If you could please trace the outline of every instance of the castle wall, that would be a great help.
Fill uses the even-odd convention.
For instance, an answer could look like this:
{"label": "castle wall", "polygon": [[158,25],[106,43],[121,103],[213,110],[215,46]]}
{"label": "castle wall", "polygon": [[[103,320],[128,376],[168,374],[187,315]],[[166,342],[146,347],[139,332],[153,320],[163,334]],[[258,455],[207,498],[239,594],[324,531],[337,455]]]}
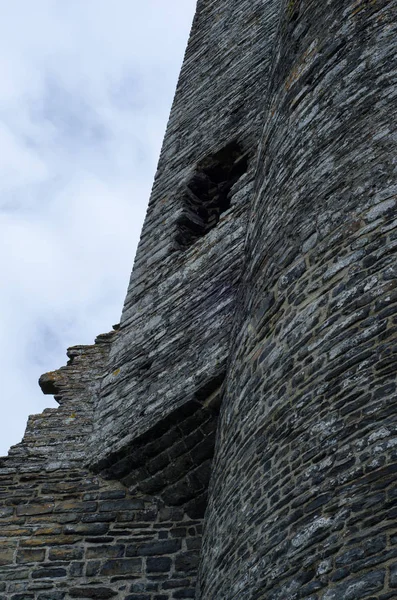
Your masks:
{"label": "castle wall", "polygon": [[397,4],[394,0],[313,2],[294,0],[283,4],[269,116],[262,144],[254,201],[250,221],[240,319],[226,381],[206,520],[198,598],[205,599],[262,600],[384,600],[397,597],[396,494],[396,329],[396,294],[397,186],[396,182]]}
{"label": "castle wall", "polygon": [[182,598],[193,598],[201,537],[201,519],[189,517],[182,508],[165,506],[157,497],[130,492],[119,482],[105,480],[89,471],[86,466],[86,443],[92,429],[92,412],[113,335],[98,336],[96,345],[75,347],[69,350],[70,364],[41,378],[42,389],[48,393],[55,392],[60,405],[59,409],[47,409],[41,414],[30,417],[23,442],[11,448],[8,457],[0,459],[0,600],[69,600],[73,598],[101,600],[168,600]]}
{"label": "castle wall", "polygon": [[96,346],[71,348],[69,365],[40,378],[44,393],[54,393],[61,407],[31,417],[22,443],[12,448],[0,466],[0,597],[15,600],[68,600],[72,598],[125,598],[129,600],[167,600],[193,597],[215,435],[236,296],[241,273],[247,209],[251,196],[255,159],[264,108],[261,91],[269,79],[272,22],[263,22],[261,0],[240,3],[237,11],[225,0],[214,2],[200,0],[164,144],[119,330],[111,336],[100,337]]}
{"label": "castle wall", "polygon": [[69,350],[70,364],[41,378],[42,391],[55,394],[61,407],[31,417],[22,443],[12,448],[0,466],[0,597],[15,600],[68,600],[72,598],[121,598],[129,600],[171,600],[193,598],[216,428],[238,286],[241,277],[243,244],[264,105],[261,88],[269,83],[271,41],[275,22],[263,19],[262,1],[241,2],[237,10],[226,1],[200,0],[169,123],[120,326],[111,336],[100,336],[96,345]]}
{"label": "castle wall", "polygon": [[[396,180],[397,0],[238,0],[199,0],[119,330],[97,338],[96,345],[71,348],[68,365],[41,378],[42,391],[55,394],[60,406],[30,418],[23,441],[0,460],[0,600],[68,600],[75,598],[143,600],[301,600],[390,600],[397,594],[396,495],[396,301],[397,187]],[[205,511],[203,547],[200,539]]]}
{"label": "castle wall", "polygon": [[[205,390],[221,380],[224,374],[238,286],[241,274],[247,210],[251,198],[256,151],[265,109],[263,91],[268,85],[274,20],[262,18],[272,2],[249,0],[237,2],[200,0],[180,77],[121,320],[120,332],[111,349],[108,375],[105,377],[95,415],[92,455],[93,465],[99,472],[117,462],[136,438],[185,404],[206,396]],[[220,213],[216,215],[217,203],[222,204]]]}

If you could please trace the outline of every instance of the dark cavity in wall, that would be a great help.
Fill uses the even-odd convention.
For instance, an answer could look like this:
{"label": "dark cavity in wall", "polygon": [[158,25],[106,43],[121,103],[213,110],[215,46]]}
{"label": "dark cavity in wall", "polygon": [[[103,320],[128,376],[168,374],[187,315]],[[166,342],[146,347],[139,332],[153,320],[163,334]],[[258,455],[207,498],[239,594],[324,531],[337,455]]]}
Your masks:
{"label": "dark cavity in wall", "polygon": [[185,249],[192,245],[195,241],[206,234],[217,225],[221,214],[229,208],[231,203],[231,197],[230,192],[232,187],[248,169],[248,157],[238,142],[233,141],[219,151],[203,160],[197,167],[186,187],[183,202],[183,211],[177,222],[177,228],[176,241],[180,249]]}

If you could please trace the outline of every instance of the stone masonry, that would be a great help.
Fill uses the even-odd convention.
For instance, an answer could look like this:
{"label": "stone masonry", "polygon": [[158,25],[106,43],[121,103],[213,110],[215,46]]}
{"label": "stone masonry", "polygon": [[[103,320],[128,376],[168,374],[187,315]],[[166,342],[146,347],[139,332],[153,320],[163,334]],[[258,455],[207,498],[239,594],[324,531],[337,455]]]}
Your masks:
{"label": "stone masonry", "polygon": [[397,308],[397,0],[199,0],[121,319],[113,333],[98,336],[94,345],[70,348],[68,365],[39,379],[43,392],[55,395],[60,407],[30,417],[24,439],[0,460],[0,600],[120,599],[133,600],[391,600],[397,598],[397,420],[396,416]]}
{"label": "stone masonry", "polygon": [[235,332],[227,375],[206,521],[198,597],[208,599],[386,600],[397,597],[396,497],[397,441],[396,349],[397,147],[397,2],[384,0],[315,2],[306,0],[282,3],[270,93],[270,108],[263,132],[247,240],[244,273]]}
{"label": "stone masonry", "polygon": [[82,346],[69,349],[69,365],[44,376],[39,380],[44,392],[55,393],[60,405],[59,409],[46,409],[43,414],[30,417],[23,442],[11,449],[8,458],[2,460],[0,472],[1,489],[0,502],[1,535],[0,558],[0,598],[10,600],[60,600],[76,598],[143,600],[193,597],[201,536],[201,519],[188,516],[183,508],[165,506],[158,497],[132,494],[119,482],[109,482],[93,474],[85,465],[85,453],[87,438],[92,430],[92,414],[113,334],[98,336],[95,346]]}

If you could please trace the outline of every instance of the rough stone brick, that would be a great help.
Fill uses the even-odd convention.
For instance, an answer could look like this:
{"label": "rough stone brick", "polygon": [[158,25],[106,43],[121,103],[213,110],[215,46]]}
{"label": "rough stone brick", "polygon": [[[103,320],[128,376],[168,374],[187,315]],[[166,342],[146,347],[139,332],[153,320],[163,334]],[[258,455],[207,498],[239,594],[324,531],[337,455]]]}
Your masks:
{"label": "rough stone brick", "polygon": [[83,558],[83,550],[82,548],[70,546],[71,547],[51,548],[50,549],[48,554],[49,560],[54,561],[69,561]]}
{"label": "rough stone brick", "polygon": [[[92,577],[96,576],[99,572],[101,566],[101,562],[97,560],[96,561],[90,560],[85,563],[85,573],[87,577]],[[80,568],[77,576],[81,576],[83,571],[84,563],[79,563]]]}
{"label": "rough stone brick", "polygon": [[178,590],[174,592],[173,597],[176,599],[182,599],[195,598],[195,589],[193,588],[187,588],[189,589],[182,590]]}
{"label": "rough stone brick", "polygon": [[99,511],[102,512],[108,511],[113,512],[127,511],[134,510],[139,510],[143,508],[143,503],[139,500],[123,500],[118,499],[114,500],[110,500],[105,502],[100,502],[99,507]]}
{"label": "rough stone brick", "polygon": [[18,505],[16,508],[16,514],[19,516],[24,516],[35,515],[48,514],[54,512],[54,503],[37,503],[35,504],[34,503],[27,505]]}
{"label": "rough stone brick", "polygon": [[78,500],[66,500],[56,504],[54,508],[54,513],[67,513],[72,512],[70,513],[83,512],[92,512],[96,510],[97,506],[97,502],[82,502]]}
{"label": "rough stone brick", "polygon": [[118,595],[117,592],[107,587],[97,587],[85,586],[83,587],[74,587],[69,590],[69,595],[73,598],[89,598],[97,600],[106,600],[114,597]]}
{"label": "rough stone brick", "polygon": [[142,568],[142,561],[139,559],[110,559],[112,560],[105,561],[100,570],[100,574],[104,576],[109,576],[129,574],[140,573]]}
{"label": "rough stone brick", "polygon": [[153,556],[167,554],[172,554],[180,550],[181,546],[181,542],[178,540],[166,540],[164,541],[155,541],[144,544],[128,545],[126,551],[126,556]]}
{"label": "rough stone brick", "polygon": [[392,588],[397,588],[397,564],[394,564],[390,566],[390,584]]}
{"label": "rough stone brick", "polygon": [[85,524],[67,525],[64,528],[64,532],[66,535],[71,534],[80,534],[90,536],[101,536],[107,532],[109,528],[108,524],[104,523],[83,523]]}
{"label": "rough stone brick", "polygon": [[6,565],[12,563],[13,561],[15,551],[15,547],[11,546],[12,547],[3,546],[0,550],[0,565]]}
{"label": "rough stone brick", "polygon": [[22,549],[18,550],[16,558],[17,563],[21,563],[40,562],[44,561],[45,555],[45,549],[35,549]]}
{"label": "rough stone brick", "polygon": [[[101,545],[89,548],[87,548],[86,553],[86,559],[99,558],[118,558],[123,556],[125,551],[125,546],[120,544],[115,545]],[[128,552],[126,556],[130,556]]]}
{"label": "rough stone brick", "polygon": [[166,557],[160,557],[158,558],[148,558],[146,561],[146,568],[148,573],[159,573],[168,572],[171,568],[172,562],[170,558]]}
{"label": "rough stone brick", "polygon": [[53,568],[49,567],[47,568],[43,568],[32,571],[32,579],[47,578],[53,579],[56,578],[65,577],[67,573],[65,569],[63,568]]}
{"label": "rough stone brick", "polygon": [[175,563],[175,567],[177,571],[184,571],[188,572],[197,568],[199,559],[197,551],[190,551],[188,552],[180,553],[176,558]]}

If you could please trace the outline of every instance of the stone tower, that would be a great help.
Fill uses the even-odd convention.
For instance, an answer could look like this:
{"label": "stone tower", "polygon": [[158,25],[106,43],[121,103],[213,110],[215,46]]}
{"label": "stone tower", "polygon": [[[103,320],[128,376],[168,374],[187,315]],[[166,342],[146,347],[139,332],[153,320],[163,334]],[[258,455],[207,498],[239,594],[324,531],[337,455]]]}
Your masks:
{"label": "stone tower", "polygon": [[69,348],[67,366],[40,378],[43,392],[54,394],[60,406],[30,418],[24,439],[0,463],[0,600],[116,599],[137,600],[390,600],[397,597],[397,420],[396,415],[397,249],[397,0],[199,0],[120,324],[115,332],[97,337],[95,345]]}

